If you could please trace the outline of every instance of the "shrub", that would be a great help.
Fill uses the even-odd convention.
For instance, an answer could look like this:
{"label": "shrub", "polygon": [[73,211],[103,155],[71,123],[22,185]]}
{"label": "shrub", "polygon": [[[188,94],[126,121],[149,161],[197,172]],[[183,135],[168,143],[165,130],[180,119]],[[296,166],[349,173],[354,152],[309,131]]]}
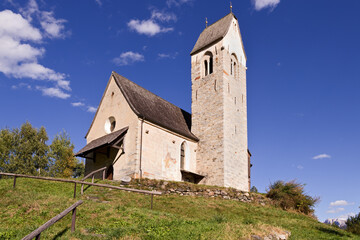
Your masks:
{"label": "shrub", "polygon": [[304,184],[298,183],[294,180],[287,182],[281,181],[277,181],[270,185],[267,191],[267,197],[275,201],[275,204],[279,206],[285,210],[289,209],[293,209],[300,212],[307,214],[311,214],[315,211],[313,208],[320,198],[308,196],[304,192]]}
{"label": "shrub", "polygon": [[360,235],[360,213],[353,217],[351,216],[347,219],[346,223],[347,227],[346,230],[350,232],[355,234]]}
{"label": "shrub", "polygon": [[257,193],[258,193],[258,189],[254,186],[252,186],[250,190],[250,192]]}

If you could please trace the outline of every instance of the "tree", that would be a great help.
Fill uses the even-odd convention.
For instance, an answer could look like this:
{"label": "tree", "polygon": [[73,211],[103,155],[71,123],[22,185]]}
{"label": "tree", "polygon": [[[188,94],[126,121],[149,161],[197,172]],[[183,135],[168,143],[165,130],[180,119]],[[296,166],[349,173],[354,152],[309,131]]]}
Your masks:
{"label": "tree", "polygon": [[360,213],[354,216],[351,216],[347,219],[346,224],[346,230],[350,232],[355,234],[360,235]]}
{"label": "tree", "polygon": [[82,162],[78,162],[73,170],[73,176],[74,178],[78,178],[82,176],[84,176],[85,171],[85,167],[83,163]]}
{"label": "tree", "polygon": [[39,172],[46,172],[48,169],[48,160],[47,153],[49,148],[46,143],[48,137],[45,128],[41,127],[39,130],[35,128],[28,122],[26,122],[19,129],[17,128],[11,130],[7,129],[0,130],[0,170],[2,171],[15,173],[35,175]]}
{"label": "tree", "polygon": [[73,150],[75,146],[71,142],[70,138],[64,130],[61,134],[56,135],[50,146],[49,156],[50,158],[50,175],[56,177],[63,177],[68,178],[72,176],[73,172],[77,165],[77,160],[74,156]]}
{"label": "tree", "polygon": [[258,189],[254,186],[252,186],[250,190],[250,192],[257,193],[258,193]]}
{"label": "tree", "polygon": [[274,200],[276,204],[285,210],[288,209],[293,209],[306,214],[312,214],[314,211],[313,207],[319,200],[319,198],[309,196],[304,193],[304,184],[298,183],[294,180],[287,182],[281,181],[277,181],[270,185],[267,191],[267,195],[266,196]]}

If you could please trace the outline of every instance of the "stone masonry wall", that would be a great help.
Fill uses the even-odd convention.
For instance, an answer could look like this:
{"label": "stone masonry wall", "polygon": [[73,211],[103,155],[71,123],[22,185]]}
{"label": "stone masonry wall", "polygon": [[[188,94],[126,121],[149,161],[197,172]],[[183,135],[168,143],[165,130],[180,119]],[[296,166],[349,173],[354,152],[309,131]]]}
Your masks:
{"label": "stone masonry wall", "polygon": [[224,84],[222,64],[222,58],[221,45],[218,44],[206,50],[211,52],[213,56],[213,73],[203,77],[203,62],[204,51],[192,56],[192,127],[192,131],[200,140],[198,144],[197,155],[197,172],[205,176],[202,184],[224,186],[224,148],[223,144],[224,126],[223,93]]}

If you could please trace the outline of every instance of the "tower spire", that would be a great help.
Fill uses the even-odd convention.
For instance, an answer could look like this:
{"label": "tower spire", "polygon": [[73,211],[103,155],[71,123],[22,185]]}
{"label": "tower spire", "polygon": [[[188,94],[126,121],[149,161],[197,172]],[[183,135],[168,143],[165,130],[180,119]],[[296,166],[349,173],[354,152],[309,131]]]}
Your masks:
{"label": "tower spire", "polygon": [[230,0],[230,11],[232,14],[232,2]]}

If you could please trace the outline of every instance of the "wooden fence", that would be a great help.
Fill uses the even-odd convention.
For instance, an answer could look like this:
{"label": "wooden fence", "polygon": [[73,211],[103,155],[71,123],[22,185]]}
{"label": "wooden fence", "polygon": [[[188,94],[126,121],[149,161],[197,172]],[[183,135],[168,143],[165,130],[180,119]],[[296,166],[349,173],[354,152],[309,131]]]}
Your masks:
{"label": "wooden fence", "polygon": [[[107,167],[102,167],[104,168],[101,168],[97,170],[93,171],[84,177],[81,181],[85,181],[88,178],[92,176],[92,183],[94,183],[94,177],[95,173],[103,171],[102,178],[102,180],[105,180],[105,172]],[[83,192],[84,188],[84,184],[82,184],[81,187],[81,195],[82,195],[84,191]]]}
{"label": "wooden fence", "polygon": [[156,195],[162,195],[162,192],[153,191],[141,190],[129,188],[121,187],[105,184],[99,184],[82,181],[73,180],[69,179],[63,179],[47,177],[33,176],[20,174],[6,173],[0,172],[0,175],[9,176],[10,176],[14,177],[13,186],[14,189],[16,186],[16,179],[20,177],[25,178],[30,178],[42,180],[53,181],[63,182],[70,183],[74,183],[74,192],[73,197],[76,198],[76,188],[77,184],[81,184],[99,187],[109,188],[131,192],[141,193],[144,194],[151,195],[151,210],[153,207],[153,196]]}
{"label": "wooden fence", "polygon": [[22,240],[30,240],[34,238],[37,240],[41,239],[40,238],[41,233],[60,220],[72,211],[72,217],[71,232],[74,232],[75,230],[76,214],[76,208],[84,202],[80,200],[56,216],[51,219],[47,222],[31,233],[23,238]]}

